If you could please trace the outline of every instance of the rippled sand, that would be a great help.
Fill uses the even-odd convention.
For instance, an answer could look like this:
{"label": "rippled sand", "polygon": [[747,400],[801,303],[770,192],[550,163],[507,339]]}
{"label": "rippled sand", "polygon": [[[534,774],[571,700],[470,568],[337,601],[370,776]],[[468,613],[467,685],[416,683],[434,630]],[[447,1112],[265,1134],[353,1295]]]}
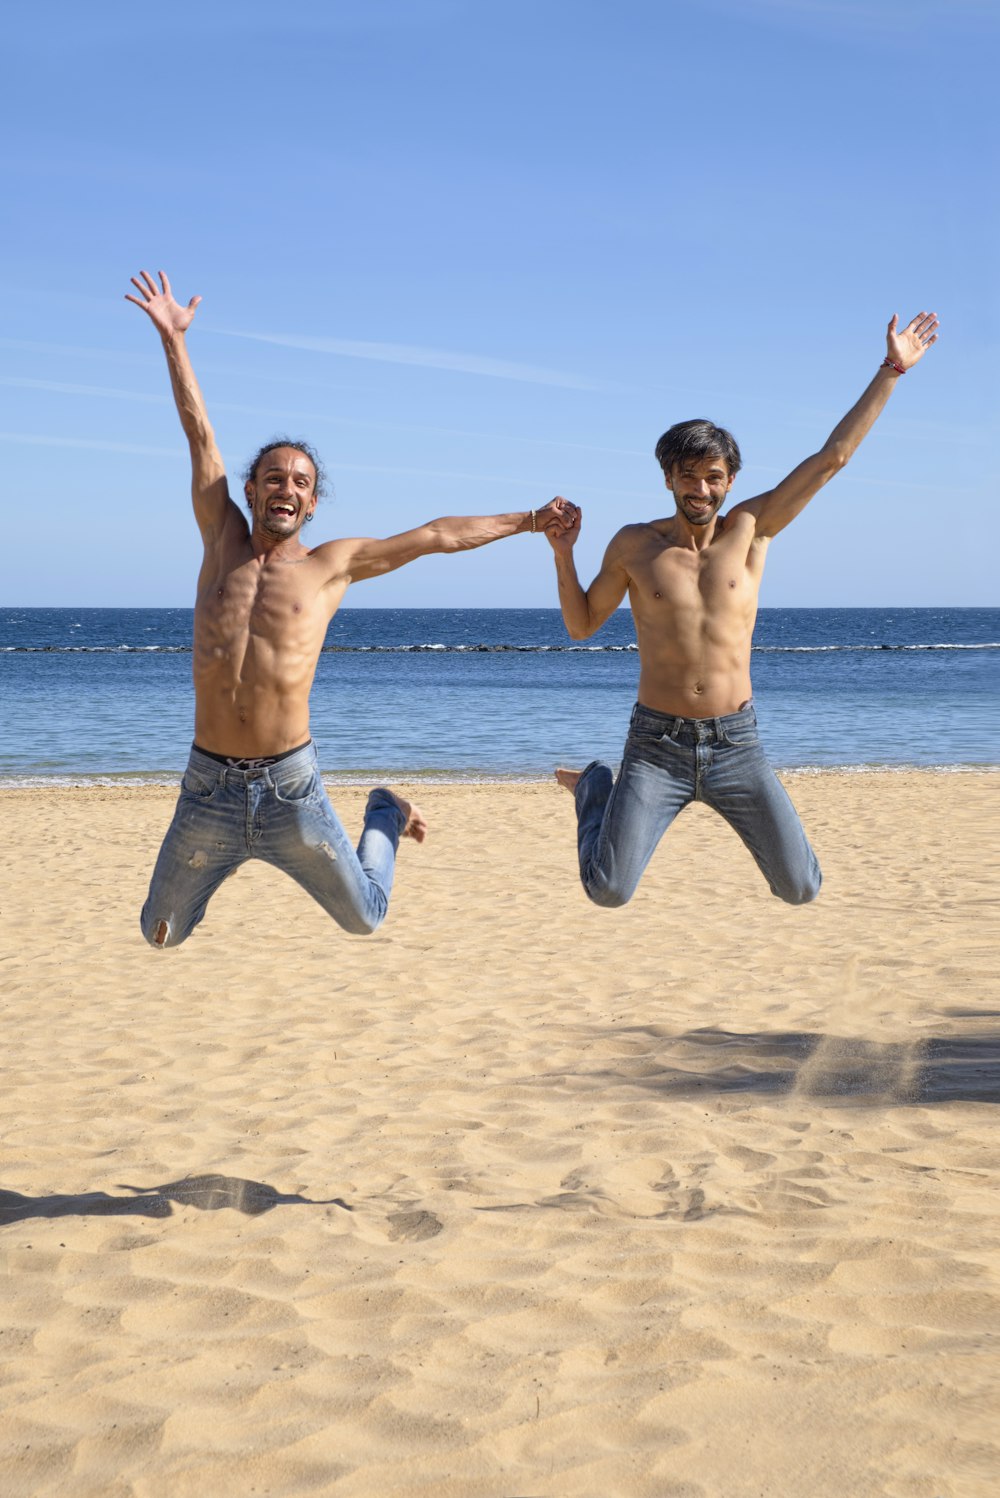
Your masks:
{"label": "rippled sand", "polygon": [[[2,792],[0,1187],[0,1489],[6,1498],[221,1498],[314,1493],[363,1498],[970,1498],[997,1490],[999,1235],[996,1208],[1000,1066],[997,775],[959,773],[795,776],[791,787],[825,867],[818,904],[796,911],[773,901],[734,835],[701,807],[684,814],[664,842],[634,903],[619,913],[589,907],[575,877],[572,801],[554,786],[426,788],[429,842],[403,846],[390,920],[374,939],[344,937],[290,880],[253,865],[225,884],[189,945],[170,955],[147,950],[135,920],[173,797],[157,790]],[[334,793],[347,826],[359,828],[363,795]]]}

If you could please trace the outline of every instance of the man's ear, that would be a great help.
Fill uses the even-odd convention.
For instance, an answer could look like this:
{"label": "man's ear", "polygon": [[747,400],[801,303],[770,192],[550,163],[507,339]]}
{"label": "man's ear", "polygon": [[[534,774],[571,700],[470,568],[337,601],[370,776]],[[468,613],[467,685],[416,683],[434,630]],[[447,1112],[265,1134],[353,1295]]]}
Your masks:
{"label": "man's ear", "polygon": [[671,473],[664,471],[664,479],[666,487],[673,493],[673,487]]}
{"label": "man's ear", "polygon": [[247,503],[252,509],[255,497],[255,490],[252,480],[247,480],[244,485],[244,494]]}

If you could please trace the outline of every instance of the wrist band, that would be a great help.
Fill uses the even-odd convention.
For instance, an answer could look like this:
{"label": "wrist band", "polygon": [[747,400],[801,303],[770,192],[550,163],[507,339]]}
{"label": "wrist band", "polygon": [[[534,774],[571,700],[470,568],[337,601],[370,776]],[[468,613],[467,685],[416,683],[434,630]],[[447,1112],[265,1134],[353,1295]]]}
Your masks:
{"label": "wrist band", "polygon": [[530,512],[531,526],[531,532],[536,533],[536,512],[533,508]]}
{"label": "wrist band", "polygon": [[902,375],[906,373],[905,368],[892,360],[887,356],[883,361],[881,367],[894,369],[898,374]]}

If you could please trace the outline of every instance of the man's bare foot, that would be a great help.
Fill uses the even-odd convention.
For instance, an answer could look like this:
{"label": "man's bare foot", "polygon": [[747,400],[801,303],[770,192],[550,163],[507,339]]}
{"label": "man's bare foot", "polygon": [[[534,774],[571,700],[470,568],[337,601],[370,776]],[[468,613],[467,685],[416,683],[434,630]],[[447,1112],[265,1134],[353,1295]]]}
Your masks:
{"label": "man's bare foot", "polygon": [[583,772],[564,768],[557,768],[554,772],[557,782],[564,788],[574,793],[578,782]]}
{"label": "man's bare foot", "polygon": [[386,788],[388,794],[399,808],[406,820],[401,833],[401,837],[409,837],[419,843],[424,841],[428,829],[426,820],[419,807]]}

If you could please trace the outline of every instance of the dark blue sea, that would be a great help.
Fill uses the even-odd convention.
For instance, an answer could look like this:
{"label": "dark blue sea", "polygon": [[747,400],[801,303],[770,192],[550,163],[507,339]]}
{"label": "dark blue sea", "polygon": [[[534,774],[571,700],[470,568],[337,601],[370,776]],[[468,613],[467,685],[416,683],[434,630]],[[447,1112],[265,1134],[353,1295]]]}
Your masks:
{"label": "dark blue sea", "polygon": [[[529,780],[546,777],[556,763],[582,764],[597,756],[619,760],[639,671],[631,615],[622,609],[585,645],[570,643],[557,610],[343,609],[330,625],[312,696],[312,727],[327,778],[348,782],[390,778]],[[917,609],[762,609],[755,634],[752,666],[756,706],[766,747],[774,763],[782,768],[1000,766],[1000,609]],[[191,609],[6,609],[0,608],[0,781],[6,784],[171,781],[182,769],[191,737]]]}

